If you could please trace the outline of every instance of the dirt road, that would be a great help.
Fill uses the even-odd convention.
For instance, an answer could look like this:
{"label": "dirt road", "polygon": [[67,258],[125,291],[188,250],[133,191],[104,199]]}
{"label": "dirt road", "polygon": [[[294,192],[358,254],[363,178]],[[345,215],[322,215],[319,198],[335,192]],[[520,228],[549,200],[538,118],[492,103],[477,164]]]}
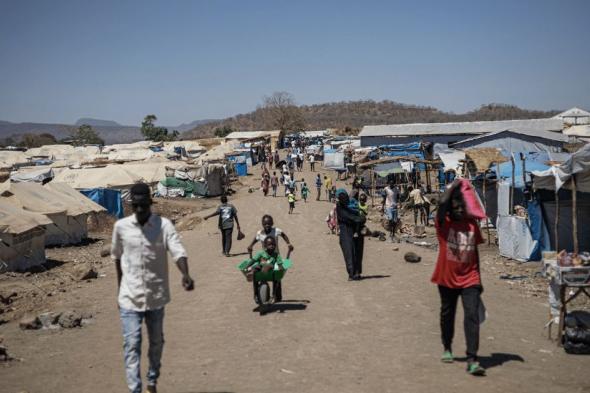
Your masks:
{"label": "dirt road", "polygon": [[[223,258],[215,220],[208,220],[182,236],[190,256],[190,267],[197,284],[195,292],[183,292],[179,274],[171,267],[172,302],[166,310],[163,366],[159,389],[162,393],[221,392],[551,392],[590,392],[590,358],[567,355],[546,338],[543,328],[548,312],[545,299],[524,297],[484,269],[485,300],[490,317],[482,327],[480,348],[481,362],[488,370],[488,377],[476,378],[465,374],[465,363],[460,361],[450,365],[440,363],[441,348],[438,324],[439,298],[435,287],[429,281],[437,252],[405,244],[400,245],[371,240],[365,244],[364,281],[348,282],[337,238],[328,234],[324,219],[330,206],[326,201],[298,202],[293,215],[288,215],[286,198],[262,197],[260,190],[250,194],[244,190],[229,201],[236,205],[247,240],[234,243],[233,252],[242,252],[259,226],[260,218],[265,212],[274,216],[276,225],[288,234],[296,248],[293,256],[294,266],[284,280],[283,296],[286,302],[272,313],[262,316],[255,312],[251,287],[234,267],[245,257]],[[125,392],[121,334],[116,304],[114,267],[104,268],[105,277],[76,289],[64,298],[62,306],[92,309],[95,313],[94,323],[82,329],[55,331],[20,331],[14,322],[0,326],[0,330],[10,351],[24,360],[0,368],[0,392],[59,393]],[[465,351],[460,312],[456,324],[455,353],[461,356]],[[410,264],[403,261],[403,253],[412,250],[423,256],[422,263]],[[313,187],[312,174],[305,173],[308,183]]]}

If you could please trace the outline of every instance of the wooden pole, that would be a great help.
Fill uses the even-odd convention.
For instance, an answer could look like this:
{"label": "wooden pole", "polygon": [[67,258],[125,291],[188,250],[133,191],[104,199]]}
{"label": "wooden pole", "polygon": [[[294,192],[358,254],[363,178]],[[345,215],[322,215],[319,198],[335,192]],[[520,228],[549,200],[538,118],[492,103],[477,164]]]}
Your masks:
{"label": "wooden pole", "polygon": [[491,243],[491,238],[489,226],[489,217],[487,217],[487,206],[486,185],[487,181],[486,176],[486,174],[487,170],[483,172],[483,196],[484,210],[486,214],[486,225],[487,235],[488,245],[492,244]]}
{"label": "wooden pole", "polygon": [[555,250],[558,254],[559,250],[559,237],[558,233],[559,223],[560,210],[559,201],[559,197],[557,188],[556,186],[555,192],[556,212],[554,228],[554,236]]}
{"label": "wooden pole", "polygon": [[577,214],[577,191],[575,174],[572,174],[571,180],[572,190],[572,202],[573,236],[573,243],[574,253],[579,253],[578,242],[578,237]]}
{"label": "wooden pole", "polygon": [[515,179],[515,165],[514,158],[511,154],[512,172],[512,178],[510,194],[510,196],[509,215],[512,215],[514,210],[513,208],[514,206],[514,199]]}
{"label": "wooden pole", "polygon": [[527,186],[526,185],[526,158],[523,153],[520,153],[520,157],[522,162],[522,169],[523,187]]}
{"label": "wooden pole", "polygon": [[371,200],[372,206],[374,209],[375,204],[374,199],[375,193],[376,191],[374,167],[373,169],[372,167],[370,172],[371,174]]}

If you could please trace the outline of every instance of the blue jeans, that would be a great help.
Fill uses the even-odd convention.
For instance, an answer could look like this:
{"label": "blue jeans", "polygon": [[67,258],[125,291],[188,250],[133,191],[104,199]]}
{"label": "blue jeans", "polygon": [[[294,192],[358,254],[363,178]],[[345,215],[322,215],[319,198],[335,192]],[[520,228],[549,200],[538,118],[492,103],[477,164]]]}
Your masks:
{"label": "blue jeans", "polygon": [[140,371],[140,367],[142,336],[142,321],[145,319],[148,334],[149,344],[148,352],[149,366],[147,377],[147,384],[155,386],[160,373],[161,359],[164,341],[163,332],[164,307],[155,310],[141,311],[136,311],[120,308],[120,314],[124,344],[124,357],[127,383],[130,393],[142,393],[142,384]]}
{"label": "blue jeans", "polygon": [[385,214],[388,220],[391,221],[395,222],[398,221],[398,216],[397,207],[391,207],[389,208],[385,208]]}

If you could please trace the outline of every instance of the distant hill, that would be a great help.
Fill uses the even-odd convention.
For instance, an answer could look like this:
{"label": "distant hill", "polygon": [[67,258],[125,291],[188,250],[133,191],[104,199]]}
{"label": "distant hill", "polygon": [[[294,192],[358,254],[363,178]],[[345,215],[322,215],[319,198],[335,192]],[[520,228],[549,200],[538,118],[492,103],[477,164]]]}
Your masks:
{"label": "distant hill", "polygon": [[[23,135],[28,133],[35,134],[49,133],[56,137],[57,140],[69,137],[71,132],[79,127],[75,125],[40,123],[13,123],[4,121],[0,121],[0,139],[4,140],[9,137],[18,142]],[[129,143],[144,140],[139,127],[123,126],[118,126],[92,126],[107,144],[122,143]]]}
{"label": "distant hill", "polygon": [[[484,105],[477,109],[463,114],[445,112],[433,107],[403,104],[387,100],[383,101],[363,100],[299,106],[305,121],[306,129],[313,130],[331,128],[359,130],[365,125],[448,122],[499,120],[544,118],[551,117],[560,112],[556,110],[544,111],[522,109],[513,105],[499,104],[492,104]],[[255,111],[200,125],[184,133],[183,139],[212,136],[215,128],[228,125],[237,130],[264,130],[269,128],[265,122],[266,116],[263,115],[263,108]]]}
{"label": "distant hill", "polygon": [[78,126],[85,125],[83,124],[89,125],[95,127],[122,127],[122,125],[114,121],[108,120],[103,120],[91,118],[81,118],[76,121],[75,125]]}
{"label": "distant hill", "polygon": [[166,127],[170,130],[176,130],[182,133],[183,132],[188,131],[198,126],[214,122],[216,122],[221,121],[218,119],[206,119],[202,120],[196,120],[192,122],[188,123],[184,123],[178,126],[174,127]]}

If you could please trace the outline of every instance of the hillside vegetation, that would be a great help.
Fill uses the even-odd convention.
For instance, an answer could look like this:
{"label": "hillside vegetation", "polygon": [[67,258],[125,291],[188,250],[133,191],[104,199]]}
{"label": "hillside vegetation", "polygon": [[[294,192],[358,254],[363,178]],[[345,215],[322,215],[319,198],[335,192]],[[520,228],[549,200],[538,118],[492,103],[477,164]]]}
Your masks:
{"label": "hillside vegetation", "polygon": [[[560,112],[556,110],[544,111],[522,109],[516,106],[501,104],[492,104],[484,105],[477,109],[463,114],[458,114],[442,111],[432,107],[403,104],[391,101],[379,101],[367,100],[365,101],[351,101],[297,106],[301,113],[307,130],[317,130],[329,128],[346,129],[354,133],[365,125],[420,123],[474,121],[549,118]],[[265,114],[265,108],[261,107],[251,112],[198,126],[183,134],[183,139],[212,136],[216,128],[229,127],[235,130],[268,130],[273,128]]]}

